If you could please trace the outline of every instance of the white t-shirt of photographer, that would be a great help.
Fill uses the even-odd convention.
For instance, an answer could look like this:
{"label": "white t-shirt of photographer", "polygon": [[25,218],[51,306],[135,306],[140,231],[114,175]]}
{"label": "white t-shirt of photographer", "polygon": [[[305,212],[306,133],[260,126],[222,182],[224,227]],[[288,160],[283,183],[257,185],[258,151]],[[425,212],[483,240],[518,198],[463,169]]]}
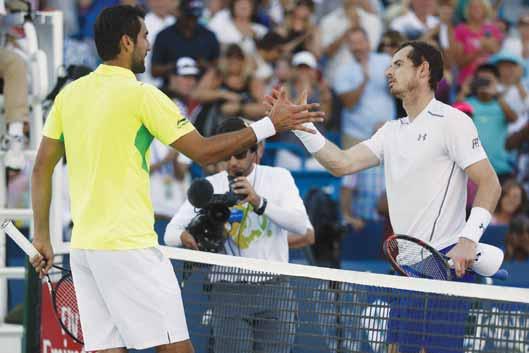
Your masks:
{"label": "white t-shirt of photographer", "polygon": [[[287,230],[281,227],[265,215],[257,215],[249,203],[239,204],[232,208],[232,218],[240,219],[227,224],[226,228],[229,236],[225,246],[226,253],[230,255],[284,262],[289,262]],[[310,226],[305,208],[297,187],[292,176],[289,171],[283,168],[255,165],[254,169],[247,177],[249,182],[259,196],[266,198],[269,204],[273,204],[290,209],[300,210],[305,217],[302,221]],[[165,243],[174,246],[181,246],[180,236],[191,220],[197,213],[191,204],[186,200],[167,226],[165,234]],[[224,171],[206,178],[212,183],[215,194],[222,194],[229,191],[228,174]]]}

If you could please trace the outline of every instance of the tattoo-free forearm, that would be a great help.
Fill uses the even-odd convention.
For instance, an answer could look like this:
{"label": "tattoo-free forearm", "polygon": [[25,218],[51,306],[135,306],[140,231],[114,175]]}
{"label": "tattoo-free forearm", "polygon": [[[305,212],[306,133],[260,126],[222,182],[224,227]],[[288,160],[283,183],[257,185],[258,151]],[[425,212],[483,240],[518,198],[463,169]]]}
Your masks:
{"label": "tattoo-free forearm", "polygon": [[488,210],[492,214],[495,210],[499,199],[501,194],[501,187],[495,174],[493,177],[487,178],[478,184],[477,192],[473,203],[473,207],[480,207]]}
{"label": "tattoo-free forearm", "polygon": [[330,141],[326,141],[325,146],[313,155],[329,172],[335,176],[341,176],[355,173],[364,169],[378,165],[379,161],[375,155],[364,144],[360,143],[345,151],[339,148]]}
{"label": "tattoo-free forearm", "polygon": [[35,237],[47,237],[48,239],[35,239],[38,240],[49,240],[49,211],[51,202],[52,192],[52,173],[35,168],[33,172],[31,186],[33,215],[35,231]]}

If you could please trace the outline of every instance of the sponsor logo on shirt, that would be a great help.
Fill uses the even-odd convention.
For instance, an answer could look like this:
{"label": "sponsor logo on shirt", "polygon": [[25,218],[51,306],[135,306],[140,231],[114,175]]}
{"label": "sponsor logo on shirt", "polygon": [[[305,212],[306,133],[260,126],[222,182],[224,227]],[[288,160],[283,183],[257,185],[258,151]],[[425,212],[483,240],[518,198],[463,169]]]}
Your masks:
{"label": "sponsor logo on shirt", "polygon": [[479,138],[478,139],[477,137],[472,140],[472,149],[475,149],[480,147],[480,143]]}
{"label": "sponsor logo on shirt", "polygon": [[185,118],[181,118],[183,119],[178,120],[177,125],[178,128],[180,128],[188,124],[190,122]]}

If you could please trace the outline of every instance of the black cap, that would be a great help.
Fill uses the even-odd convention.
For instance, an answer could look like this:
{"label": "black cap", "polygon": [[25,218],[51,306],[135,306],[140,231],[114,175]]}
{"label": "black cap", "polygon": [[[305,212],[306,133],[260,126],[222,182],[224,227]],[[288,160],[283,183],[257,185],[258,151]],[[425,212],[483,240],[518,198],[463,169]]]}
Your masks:
{"label": "black cap", "polygon": [[201,17],[204,8],[203,1],[201,0],[181,0],[180,7],[180,11],[182,16],[186,16]]}

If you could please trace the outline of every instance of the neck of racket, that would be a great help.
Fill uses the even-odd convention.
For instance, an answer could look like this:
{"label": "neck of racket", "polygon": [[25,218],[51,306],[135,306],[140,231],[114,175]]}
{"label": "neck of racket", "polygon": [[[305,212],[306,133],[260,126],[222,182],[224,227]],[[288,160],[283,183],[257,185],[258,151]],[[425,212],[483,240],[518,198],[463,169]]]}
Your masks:
{"label": "neck of racket", "polygon": [[40,255],[36,249],[31,243],[14,225],[11,221],[7,220],[0,225],[0,227],[29,257],[31,260],[36,256]]}

